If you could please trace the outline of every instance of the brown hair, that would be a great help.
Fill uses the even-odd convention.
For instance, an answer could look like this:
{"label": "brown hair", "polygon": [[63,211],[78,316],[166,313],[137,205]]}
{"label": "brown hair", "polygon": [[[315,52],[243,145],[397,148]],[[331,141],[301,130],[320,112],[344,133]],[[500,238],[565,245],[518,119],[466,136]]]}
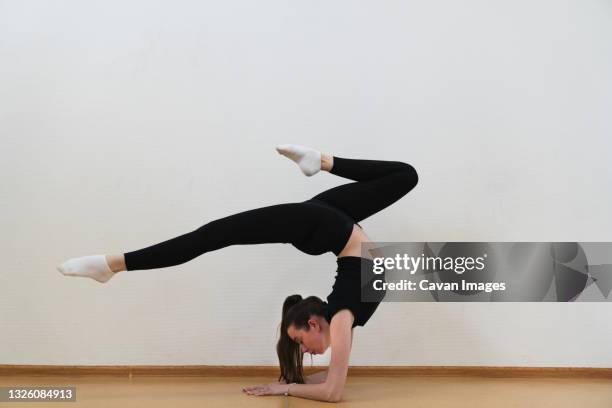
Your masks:
{"label": "brown hair", "polygon": [[286,298],[283,304],[282,311],[282,317],[280,327],[280,336],[277,345],[277,352],[279,360],[280,370],[279,382],[282,378],[287,383],[304,383],[303,372],[303,354],[301,351],[300,345],[292,340],[287,333],[287,329],[292,325],[297,329],[309,330],[308,321],[312,315],[323,316],[326,303],[316,296],[311,296],[304,298],[300,295],[291,295]]}

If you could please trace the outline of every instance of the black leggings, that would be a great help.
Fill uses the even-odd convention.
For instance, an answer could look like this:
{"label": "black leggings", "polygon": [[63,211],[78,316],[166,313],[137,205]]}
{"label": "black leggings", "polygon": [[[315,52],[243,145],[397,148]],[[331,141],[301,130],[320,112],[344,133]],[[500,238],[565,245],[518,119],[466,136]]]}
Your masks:
{"label": "black leggings", "polygon": [[275,205],[243,212],[212,221],[191,232],[145,248],[124,254],[127,270],[141,270],[168,267],[184,263],[205,253],[233,245],[276,243],[289,243],[306,254],[317,255],[331,251],[337,256],[347,243],[354,225],[392,204],[417,186],[418,174],[411,165],[401,162],[349,159],[334,157],[332,174],[356,181],[330,189],[304,202]]}

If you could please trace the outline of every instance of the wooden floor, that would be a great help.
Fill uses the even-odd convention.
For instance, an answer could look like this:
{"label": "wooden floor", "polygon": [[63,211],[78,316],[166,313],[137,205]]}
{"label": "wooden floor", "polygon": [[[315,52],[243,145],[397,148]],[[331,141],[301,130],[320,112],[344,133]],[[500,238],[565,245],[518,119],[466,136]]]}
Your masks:
{"label": "wooden floor", "polygon": [[76,386],[77,402],[36,402],[0,403],[0,407],[11,406],[23,408],[62,407],[78,408],[119,407],[125,408],[136,407],[206,407],[323,407],[415,407],[439,408],[454,407],[475,408],[479,407],[598,408],[612,408],[612,379],[548,379],[424,377],[349,377],[343,401],[337,404],[324,403],[291,397],[277,396],[256,397],[242,394],[241,387],[269,382],[271,378],[221,377],[104,377],[83,376],[79,377],[0,377],[0,386]]}

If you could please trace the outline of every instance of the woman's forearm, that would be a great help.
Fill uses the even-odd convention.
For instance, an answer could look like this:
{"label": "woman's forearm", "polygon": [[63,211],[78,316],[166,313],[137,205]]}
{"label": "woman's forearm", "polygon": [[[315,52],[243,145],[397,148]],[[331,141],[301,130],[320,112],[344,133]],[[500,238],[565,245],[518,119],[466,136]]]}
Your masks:
{"label": "woman's forearm", "polygon": [[291,384],[289,387],[289,395],[304,398],[322,401],[331,402],[337,402],[333,398],[333,394],[328,384],[326,383],[322,383],[318,384]]}
{"label": "woman's forearm", "polygon": [[327,374],[328,372],[326,369],[325,371],[321,371],[310,375],[305,377],[304,380],[306,384],[319,384],[325,382],[327,378]]}

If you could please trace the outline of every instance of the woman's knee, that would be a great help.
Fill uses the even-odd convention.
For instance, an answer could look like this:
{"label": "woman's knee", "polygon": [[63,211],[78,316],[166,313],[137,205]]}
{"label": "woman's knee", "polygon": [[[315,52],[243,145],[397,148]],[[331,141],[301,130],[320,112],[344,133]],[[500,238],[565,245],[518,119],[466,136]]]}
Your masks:
{"label": "woman's knee", "polygon": [[404,168],[402,171],[402,187],[406,189],[406,192],[408,192],[414,188],[418,184],[419,178],[418,174],[416,170],[412,165],[403,162]]}

